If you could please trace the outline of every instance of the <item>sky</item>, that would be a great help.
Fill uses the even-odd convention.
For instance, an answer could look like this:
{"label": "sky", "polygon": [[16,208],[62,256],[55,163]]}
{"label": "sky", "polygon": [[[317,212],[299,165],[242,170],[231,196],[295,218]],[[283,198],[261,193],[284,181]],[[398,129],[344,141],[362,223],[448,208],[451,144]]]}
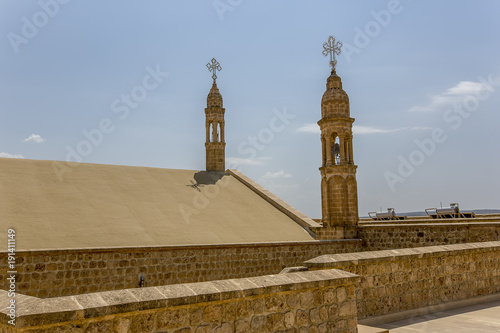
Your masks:
{"label": "sky", "polygon": [[321,116],[321,100],[330,71],[328,58],[322,56],[323,44],[331,34],[344,45],[338,58],[337,72],[350,99],[351,117],[355,118],[353,146],[357,175],[360,216],[393,206],[397,212],[417,211],[458,201],[462,209],[499,208],[500,80],[499,1],[300,1],[216,0],[200,1],[60,0],[14,1],[0,0],[0,157],[51,160],[201,170],[205,169],[205,148],[204,107],[213,80],[205,64],[215,57],[222,67],[217,83],[224,100],[226,128],[226,166],[238,169],[310,217],[321,218],[320,187],[321,143],[317,122]]}

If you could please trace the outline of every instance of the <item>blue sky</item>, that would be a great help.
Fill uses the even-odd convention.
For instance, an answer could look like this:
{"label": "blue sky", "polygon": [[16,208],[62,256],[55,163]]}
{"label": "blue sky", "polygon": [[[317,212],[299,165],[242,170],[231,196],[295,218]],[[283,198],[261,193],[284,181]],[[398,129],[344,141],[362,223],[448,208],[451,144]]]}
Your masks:
{"label": "blue sky", "polygon": [[354,150],[358,184],[360,216],[381,208],[395,207],[397,211],[413,211],[458,201],[462,208],[500,208],[497,191],[500,186],[499,167],[500,44],[498,40],[500,3],[496,1],[279,1],[219,0],[213,1],[79,1],[75,0],[2,1],[0,6],[0,156],[52,160],[79,159],[83,162],[188,169],[204,169],[204,110],[212,76],[205,66],[214,56],[223,67],[217,82],[226,108],[226,157],[230,163],[311,217],[320,217],[320,179],[321,147],[316,123],[320,118],[320,104],[329,72],[328,59],[321,55],[322,45],[331,34],[344,43],[343,53],[338,58],[337,71],[350,98],[351,116],[355,118]]}

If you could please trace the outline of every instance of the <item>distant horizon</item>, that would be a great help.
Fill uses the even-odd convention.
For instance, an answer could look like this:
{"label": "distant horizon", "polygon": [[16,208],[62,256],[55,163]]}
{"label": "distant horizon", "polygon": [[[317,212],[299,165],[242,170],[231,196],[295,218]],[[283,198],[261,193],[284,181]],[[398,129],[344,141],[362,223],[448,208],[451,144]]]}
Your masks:
{"label": "distant horizon", "polygon": [[[486,208],[481,208],[479,209],[462,209],[459,211],[464,212],[474,212],[474,214],[500,214],[500,209]],[[402,216],[406,215],[413,216],[427,216],[425,210],[421,210],[423,211],[414,211],[400,212],[396,211],[396,216]],[[367,215],[361,216],[360,214],[360,218],[369,218],[369,216]],[[449,206],[443,206],[443,208],[447,207]],[[386,212],[387,210],[383,211],[381,212]],[[377,211],[378,214],[381,211]],[[430,208],[432,207],[427,207]]]}

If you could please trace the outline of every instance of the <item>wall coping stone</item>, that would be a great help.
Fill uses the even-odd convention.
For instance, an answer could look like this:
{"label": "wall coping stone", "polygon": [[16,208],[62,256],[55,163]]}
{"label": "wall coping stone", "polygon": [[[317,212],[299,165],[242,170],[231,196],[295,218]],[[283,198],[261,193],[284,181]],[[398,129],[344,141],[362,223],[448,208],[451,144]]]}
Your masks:
{"label": "wall coping stone", "polygon": [[485,242],[446,245],[423,247],[399,249],[350,253],[346,254],[339,254],[323,255],[304,262],[304,266],[306,266],[310,269],[323,269],[362,264],[367,264],[389,260],[394,261],[403,257],[408,258],[421,258],[439,255],[445,255],[452,252],[454,253],[469,252],[472,250],[491,251],[496,251],[500,250],[500,241]]}
{"label": "wall coping stone", "polygon": [[[323,240],[301,241],[279,242],[245,243],[208,244],[190,245],[176,245],[133,247],[107,247],[93,248],[89,247],[70,249],[36,249],[20,250],[16,252],[16,255],[21,256],[43,255],[60,254],[82,254],[90,252],[95,253],[107,253],[140,252],[163,251],[197,250],[208,249],[206,250],[217,249],[235,249],[246,248],[269,247],[296,246],[303,246],[316,245],[328,243],[362,243],[362,239],[337,239],[335,240]],[[8,250],[0,250],[0,257],[6,257],[8,254]]]}
{"label": "wall coping stone", "polygon": [[[111,315],[137,311],[144,311],[192,304],[221,301],[291,291],[321,288],[333,285],[349,285],[357,283],[361,280],[358,275],[335,269],[329,270],[308,271],[255,277],[161,286],[118,290],[42,299],[16,293],[16,328],[54,324],[68,321],[83,320]],[[7,325],[9,319],[7,305],[10,299],[7,291],[0,290],[0,323]]]}

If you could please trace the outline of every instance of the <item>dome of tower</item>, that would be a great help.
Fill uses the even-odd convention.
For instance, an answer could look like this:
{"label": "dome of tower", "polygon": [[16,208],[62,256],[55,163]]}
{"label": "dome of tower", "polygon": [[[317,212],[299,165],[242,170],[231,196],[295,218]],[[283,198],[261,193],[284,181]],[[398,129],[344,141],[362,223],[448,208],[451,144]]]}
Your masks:
{"label": "dome of tower", "polygon": [[211,108],[213,107],[218,108],[222,108],[223,106],[223,102],[222,97],[218,88],[215,82],[214,82],[207,97],[207,108]]}
{"label": "dome of tower", "polygon": [[327,89],[323,95],[321,104],[322,118],[333,117],[350,117],[349,108],[349,99],[347,94],[342,88],[342,84],[341,79],[334,70],[331,74],[327,80]]}

